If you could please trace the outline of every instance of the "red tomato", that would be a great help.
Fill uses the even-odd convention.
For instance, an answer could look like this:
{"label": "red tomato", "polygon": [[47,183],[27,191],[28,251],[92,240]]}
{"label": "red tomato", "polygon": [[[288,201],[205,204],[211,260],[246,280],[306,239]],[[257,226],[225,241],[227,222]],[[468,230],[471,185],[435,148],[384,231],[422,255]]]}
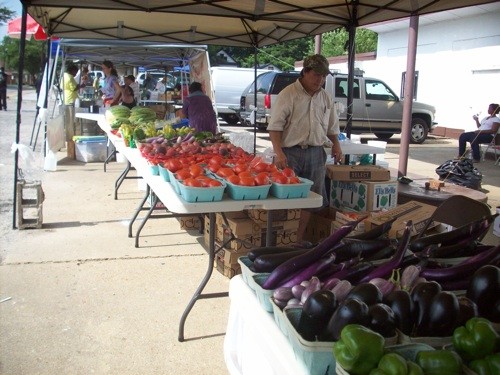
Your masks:
{"label": "red tomato", "polygon": [[227,177],[226,176],[226,180],[231,183],[237,185],[241,184],[240,183],[240,177],[236,175],[232,175]]}
{"label": "red tomato", "polygon": [[238,176],[243,177],[252,177],[253,175],[251,171],[250,170],[247,170],[243,171],[239,173],[238,172]]}
{"label": "red tomato", "polygon": [[192,177],[190,171],[187,169],[184,168],[179,170],[175,173],[176,178],[179,180],[184,180],[188,179]]}
{"label": "red tomato", "polygon": [[194,164],[190,166],[189,169],[190,172],[192,177],[197,177],[204,174],[204,170],[201,166],[197,164]]}
{"label": "red tomato", "polygon": [[260,173],[254,177],[255,184],[259,186],[264,185],[266,185],[270,183],[270,179],[267,173],[263,172]]}
{"label": "red tomato", "polygon": [[245,186],[255,186],[255,182],[253,177],[249,177],[243,176],[244,177],[240,177],[240,185]]}
{"label": "red tomato", "polygon": [[172,159],[174,158],[167,160],[164,164],[167,169],[174,173],[175,172],[182,168],[182,163],[177,159]]}
{"label": "red tomato", "polygon": [[264,162],[261,162],[257,164],[252,168],[257,172],[264,172],[268,171],[269,166],[270,166],[269,164]]}
{"label": "red tomato", "polygon": [[295,173],[293,169],[288,167],[287,167],[282,170],[283,175],[285,175],[287,177],[291,177],[295,176]]}
{"label": "red tomato", "polygon": [[213,155],[208,161],[209,165],[219,165],[221,164],[223,160],[222,156],[218,155]]}
{"label": "red tomato", "polygon": [[210,164],[209,163],[208,168],[211,172],[215,173],[220,169],[221,165],[219,164]]}
{"label": "red tomato", "polygon": [[273,174],[271,178],[273,182],[281,184],[288,184],[288,177],[285,176],[281,174]]}
{"label": "red tomato", "polygon": [[209,183],[208,181],[208,186],[211,187],[217,187],[222,185],[223,184],[219,181],[214,179],[210,179]]}
{"label": "red tomato", "polygon": [[297,184],[301,183],[301,181],[298,176],[293,176],[288,178],[288,183],[291,184]]}
{"label": "red tomato", "polygon": [[188,178],[182,182],[184,183],[183,184],[187,186],[194,187],[203,187],[202,182],[194,178]]}
{"label": "red tomato", "polygon": [[246,164],[242,163],[239,163],[235,165],[233,169],[235,173],[239,175],[241,173],[248,170],[248,166]]}
{"label": "red tomato", "polygon": [[217,174],[218,176],[226,178],[230,176],[235,175],[235,174],[232,168],[226,167],[221,167],[217,172]]}

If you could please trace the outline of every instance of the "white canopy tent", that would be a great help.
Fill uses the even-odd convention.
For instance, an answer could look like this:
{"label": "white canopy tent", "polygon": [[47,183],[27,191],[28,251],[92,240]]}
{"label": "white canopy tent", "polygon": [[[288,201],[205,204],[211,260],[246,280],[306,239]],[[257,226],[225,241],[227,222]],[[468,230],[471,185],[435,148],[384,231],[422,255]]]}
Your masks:
{"label": "white canopy tent", "polygon": [[[410,17],[408,75],[413,77],[418,29],[418,16],[436,12],[495,2],[495,0],[310,0],[180,0],[173,1],[155,0],[89,0],[82,2],[67,0],[21,0],[23,7],[23,25],[25,33],[25,19],[28,12],[44,28],[48,36],[54,35],[60,37],[77,39],[130,40],[150,42],[228,45],[257,48],[303,37],[310,37],[344,26],[349,32],[349,81],[352,87],[354,60],[354,38],[356,27]],[[406,174],[413,87],[413,80],[407,80],[401,146],[399,175]],[[352,90],[348,90],[348,122],[347,131],[349,135],[352,98]],[[20,104],[18,104],[18,128],[20,125]],[[23,62],[19,69],[22,74]],[[20,47],[24,51],[24,42]],[[16,174],[17,170],[17,157],[16,153]]]}

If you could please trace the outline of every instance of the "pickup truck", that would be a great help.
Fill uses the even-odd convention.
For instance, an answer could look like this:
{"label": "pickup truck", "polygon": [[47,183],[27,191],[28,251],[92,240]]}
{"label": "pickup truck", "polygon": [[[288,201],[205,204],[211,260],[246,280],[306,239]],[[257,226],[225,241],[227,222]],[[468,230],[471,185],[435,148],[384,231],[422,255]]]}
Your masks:
{"label": "pickup truck", "polygon": [[[355,134],[372,133],[379,139],[386,140],[395,134],[401,133],[403,102],[386,83],[378,79],[356,75],[354,79],[353,94],[353,115],[351,132]],[[279,92],[291,82],[292,73],[275,72],[271,73],[264,73],[268,76],[257,76],[257,107],[253,103],[253,83],[242,95],[240,102],[241,115],[245,122],[250,122],[250,115],[255,108],[255,121],[259,129],[266,129],[272,114],[272,104]],[[434,106],[414,101],[412,107],[411,138],[412,143],[423,143],[429,132],[437,125],[434,121],[435,111]],[[325,88],[332,96],[335,102],[339,103],[338,108],[344,108],[339,112],[341,131],[347,125],[347,74],[334,73],[328,76],[325,83]],[[299,77],[298,72],[294,72],[293,80]]]}

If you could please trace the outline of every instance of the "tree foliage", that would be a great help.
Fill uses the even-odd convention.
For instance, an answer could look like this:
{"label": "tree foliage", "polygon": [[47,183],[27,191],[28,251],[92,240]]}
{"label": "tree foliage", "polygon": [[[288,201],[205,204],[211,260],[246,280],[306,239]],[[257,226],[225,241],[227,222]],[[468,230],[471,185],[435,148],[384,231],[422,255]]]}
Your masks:
{"label": "tree foliage", "polygon": [[[38,41],[31,39],[33,40],[26,40],[25,47],[25,54],[24,67],[25,71],[33,75],[39,73],[42,69],[46,53],[46,49],[45,48],[46,42],[42,41]],[[1,57],[5,63],[5,67],[9,69],[16,70],[19,65],[20,52],[19,48],[20,40],[5,36],[3,40],[0,53],[1,53]]]}
{"label": "tree foliage", "polygon": [[5,7],[0,7],[0,25],[4,25],[16,15],[16,12]]}
{"label": "tree foliage", "polygon": [[[314,53],[315,41],[313,37],[294,40],[274,45],[263,47],[258,50],[257,57],[258,65],[272,64],[282,70],[293,70],[295,61],[303,60],[306,56]],[[253,48],[232,47],[220,46],[209,46],[208,50],[212,66],[223,65],[227,63],[225,59],[218,57],[217,53],[222,49],[237,61],[238,66],[245,67],[254,67],[254,52]],[[347,54],[348,33],[344,28],[340,28],[322,35],[322,46],[321,53],[327,57],[339,56]],[[376,50],[378,37],[376,33],[367,29],[358,28],[356,32],[355,42],[356,46],[356,53],[371,52]]]}

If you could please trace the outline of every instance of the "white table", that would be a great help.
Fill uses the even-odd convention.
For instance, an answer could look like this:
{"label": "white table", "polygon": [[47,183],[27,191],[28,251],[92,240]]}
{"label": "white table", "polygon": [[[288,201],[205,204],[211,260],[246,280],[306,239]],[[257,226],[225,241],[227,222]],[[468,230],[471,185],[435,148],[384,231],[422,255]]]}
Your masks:
{"label": "white table", "polygon": [[[267,237],[272,234],[272,210],[295,208],[309,208],[320,207],[323,202],[322,196],[310,191],[307,198],[281,199],[271,197],[260,200],[233,200],[225,195],[221,201],[215,202],[199,202],[193,203],[187,202],[180,197],[169,182],[165,182],[160,176],[152,174],[147,161],[141,154],[139,150],[127,147],[122,139],[111,133],[111,128],[105,119],[104,115],[88,114],[81,113],[81,118],[97,119],[99,125],[106,133],[118,152],[120,152],[136,170],[138,175],[142,177],[155,196],[163,203],[168,211],[174,214],[189,214],[208,213],[210,220],[209,244],[210,242],[208,265],[206,273],[200,284],[182,315],[179,327],[179,341],[184,341],[184,326],[187,316],[198,299],[207,298],[215,298],[228,295],[226,292],[218,293],[202,294],[203,290],[211,277],[215,256],[215,213],[219,212],[223,213],[248,209],[265,209],[268,213],[268,224]],[[154,205],[152,203],[149,214],[153,211]],[[141,228],[145,223],[147,219],[141,223]],[[145,198],[140,205],[144,205]]]}
{"label": "white table", "polygon": [[255,294],[244,281],[239,274],[231,279],[229,289],[229,296],[231,300],[228,322],[224,343],[224,356],[227,367],[231,375],[252,375],[256,374],[265,375],[309,375],[309,372],[302,361],[297,360],[290,342],[279,329],[275,322],[272,314],[265,311],[260,305]]}
{"label": "white table", "polygon": [[[345,157],[345,164],[349,164],[350,155],[363,155],[367,154],[369,155],[373,155],[373,164],[376,165],[376,154],[385,154],[385,148],[381,147],[377,147],[365,144],[349,142],[347,141],[341,141],[340,144],[343,153]],[[329,156],[330,152],[327,153]]]}

